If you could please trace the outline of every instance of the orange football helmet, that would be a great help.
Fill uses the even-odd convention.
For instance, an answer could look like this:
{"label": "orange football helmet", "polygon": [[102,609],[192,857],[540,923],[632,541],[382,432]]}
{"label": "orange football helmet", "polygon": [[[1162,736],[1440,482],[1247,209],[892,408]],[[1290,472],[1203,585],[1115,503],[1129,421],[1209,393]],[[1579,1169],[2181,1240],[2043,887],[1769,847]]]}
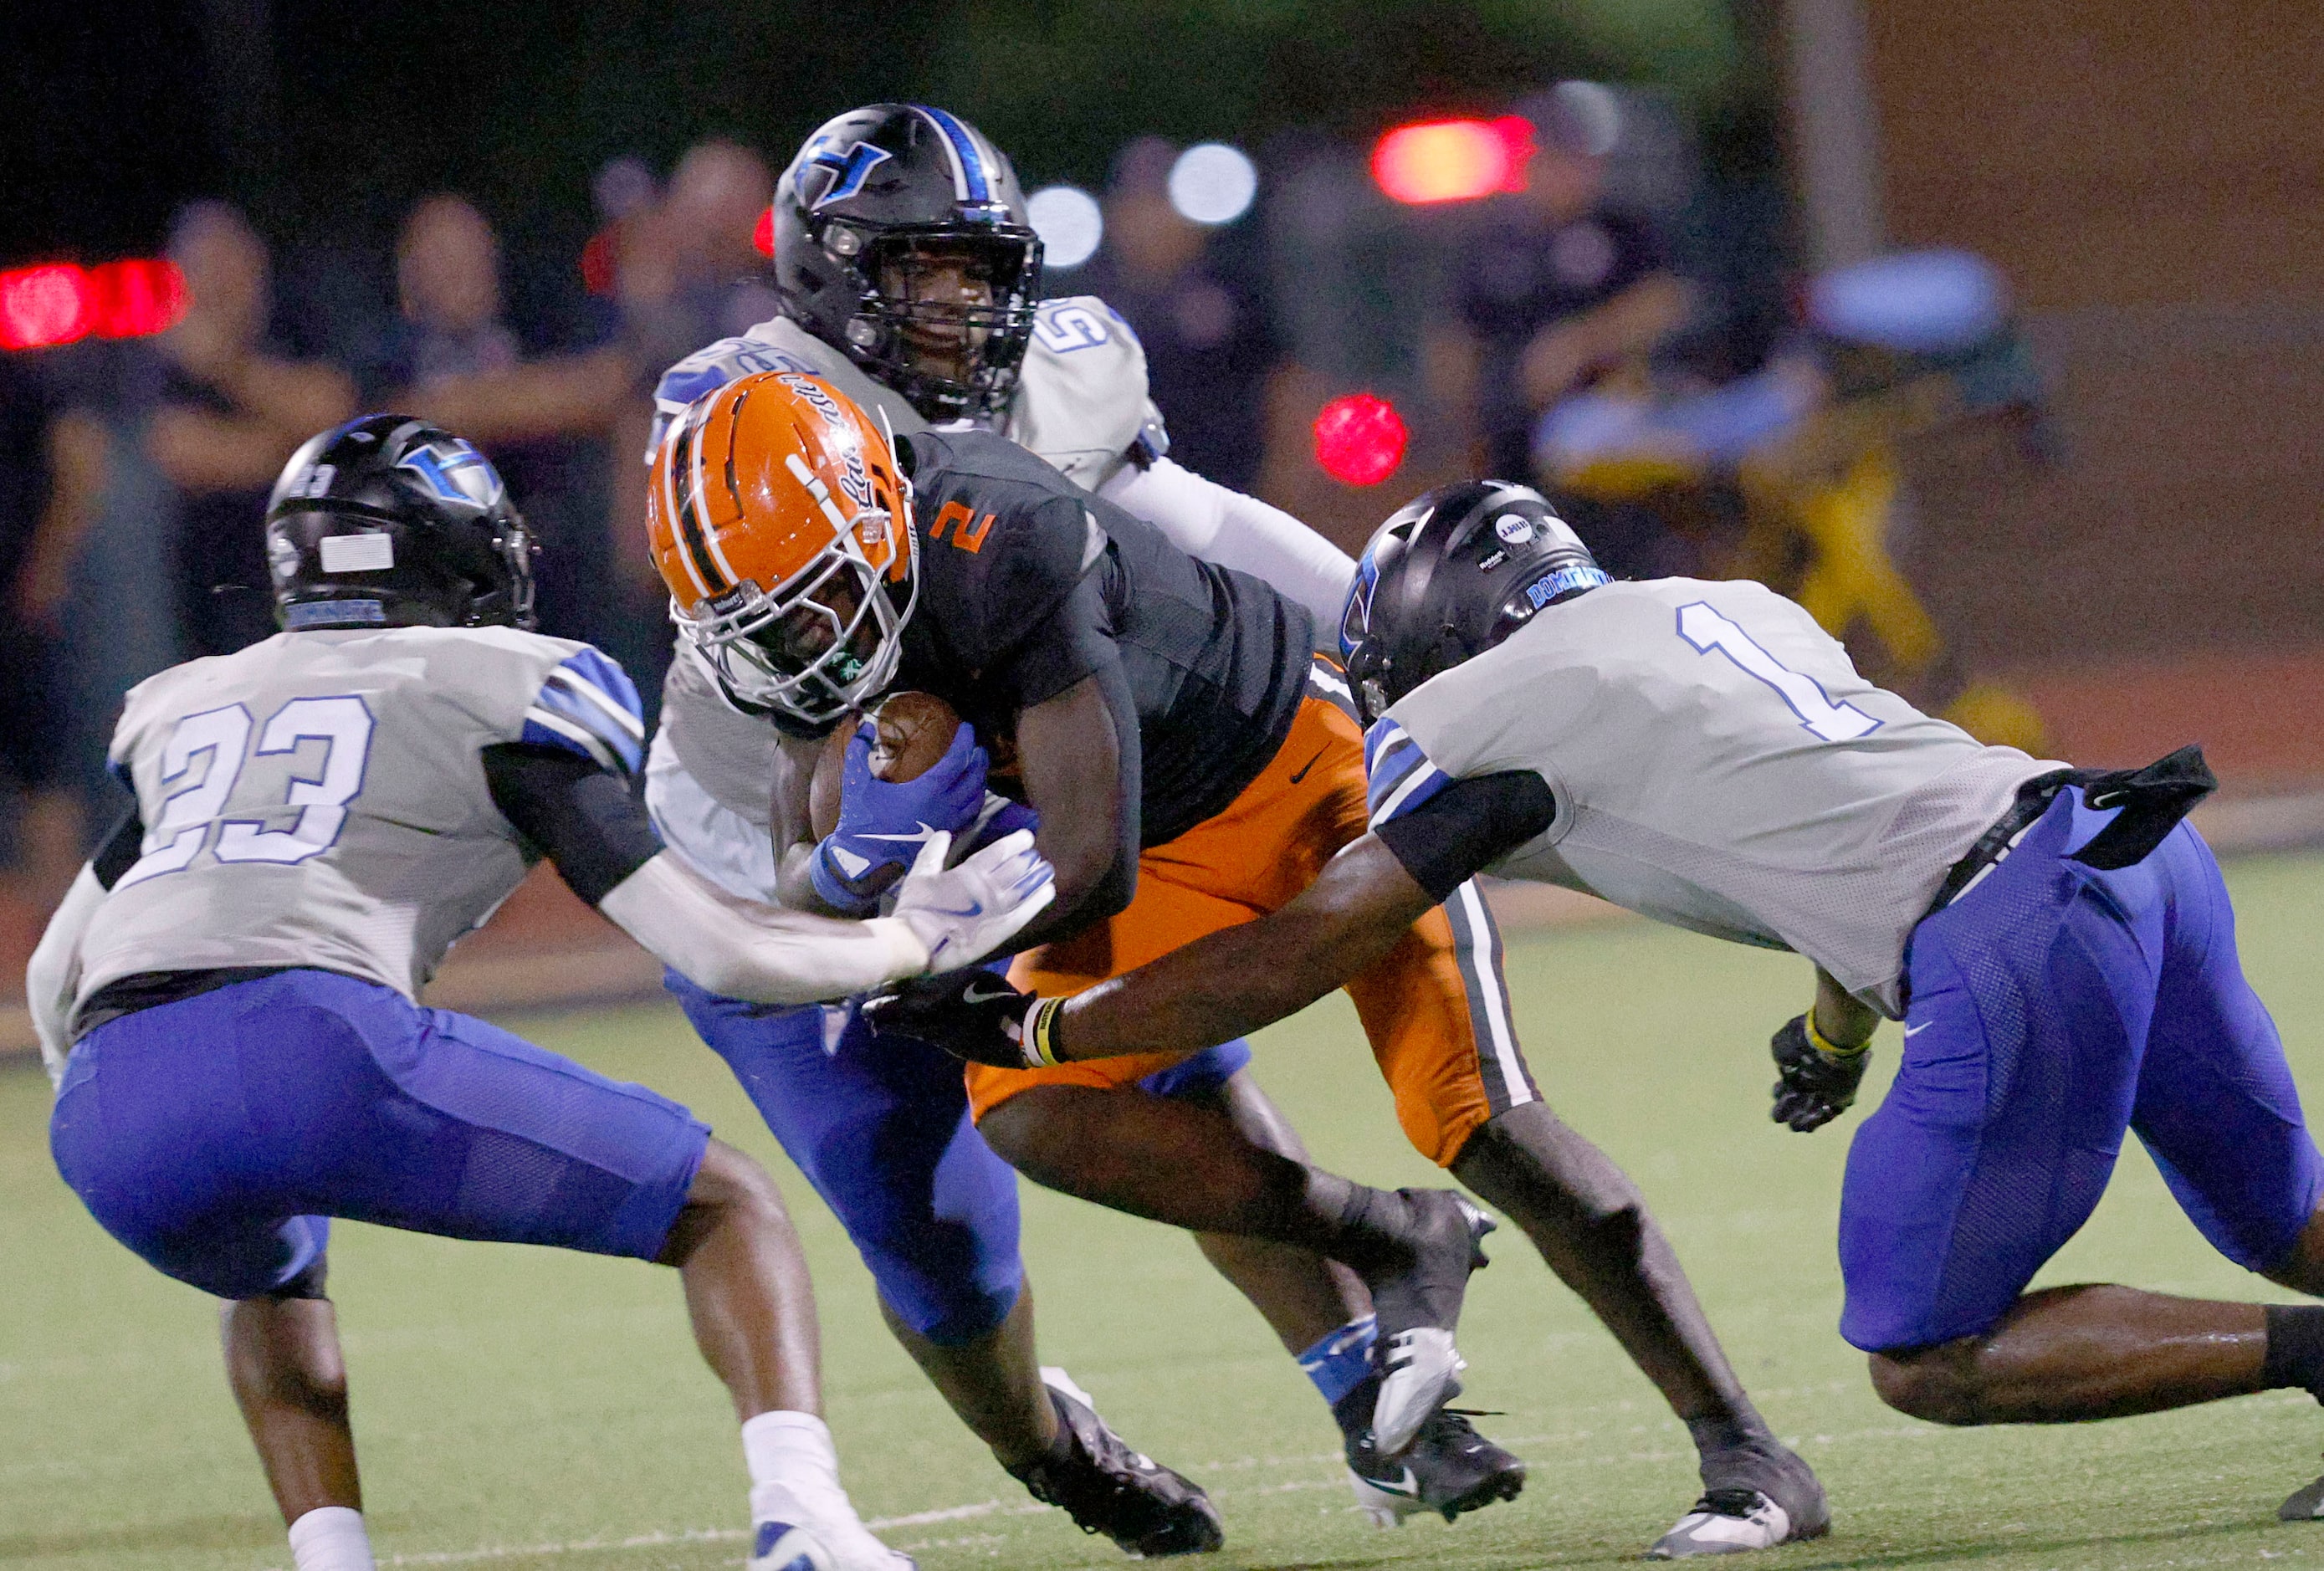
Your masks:
{"label": "orange football helmet", "polygon": [[768,372],[744,376],[697,400],[669,427],[655,454],[647,514],[650,550],[672,599],[672,615],[683,640],[701,653],[733,697],[814,724],[828,723],[881,692],[894,678],[918,586],[909,485],[896,462],[891,441],[851,400],[820,378],[802,373]]}

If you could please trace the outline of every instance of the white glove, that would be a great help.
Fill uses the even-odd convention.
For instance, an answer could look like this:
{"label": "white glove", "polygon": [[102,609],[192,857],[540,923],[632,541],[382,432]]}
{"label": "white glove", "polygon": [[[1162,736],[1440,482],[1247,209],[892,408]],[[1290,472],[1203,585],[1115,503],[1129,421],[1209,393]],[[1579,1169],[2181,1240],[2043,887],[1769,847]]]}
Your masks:
{"label": "white glove", "polygon": [[924,975],[936,975],[972,965],[1013,937],[1055,900],[1054,868],[1034,848],[1033,833],[1021,829],[993,843],[949,870],[944,866],[952,836],[937,833],[923,845],[910,871],[897,887],[892,917],[904,923],[927,947],[929,957]]}

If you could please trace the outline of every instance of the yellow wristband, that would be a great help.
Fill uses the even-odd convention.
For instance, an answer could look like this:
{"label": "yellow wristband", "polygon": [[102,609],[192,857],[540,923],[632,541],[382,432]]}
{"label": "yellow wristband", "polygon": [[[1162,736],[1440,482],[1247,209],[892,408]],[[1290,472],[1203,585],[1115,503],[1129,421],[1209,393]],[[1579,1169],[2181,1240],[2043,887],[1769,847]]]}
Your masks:
{"label": "yellow wristband", "polygon": [[1852,1047],[1845,1047],[1832,1043],[1818,1029],[1812,1006],[1803,1016],[1803,1029],[1811,1046],[1828,1056],[1845,1058],[1854,1057],[1865,1051],[1870,1044],[1869,1039]]}
{"label": "yellow wristband", "polygon": [[1038,1000],[1028,1012],[1023,1029],[1023,1047],[1028,1067],[1055,1067],[1062,1062],[1057,1038],[1057,1025],[1065,1000],[1043,998]]}

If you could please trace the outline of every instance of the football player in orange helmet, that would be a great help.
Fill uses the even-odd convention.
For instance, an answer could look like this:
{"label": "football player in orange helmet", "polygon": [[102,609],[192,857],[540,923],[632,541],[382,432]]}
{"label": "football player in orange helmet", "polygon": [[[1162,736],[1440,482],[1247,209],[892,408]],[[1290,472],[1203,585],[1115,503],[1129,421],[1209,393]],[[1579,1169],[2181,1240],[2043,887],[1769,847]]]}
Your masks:
{"label": "football player in orange helmet", "polygon": [[[648,795],[668,840],[739,891],[860,911],[882,845],[951,826],[936,810],[972,768],[973,741],[954,741],[961,764],[901,785],[851,778],[836,832],[818,842],[807,824],[805,788],[823,736],[845,718],[841,696],[909,688],[944,698],[981,736],[1014,740],[1016,796],[1038,814],[1038,844],[1056,869],[1057,901],[1024,936],[1014,979],[1066,993],[1288,902],[1367,825],[1362,738],[1337,668],[1314,662],[1310,615],[1258,579],[1190,558],[1145,522],[1074,485],[1026,449],[979,429],[922,430],[890,446],[829,385],[798,373],[744,375],[685,409],[658,452],[658,543],[688,653],[672,670]],[[1249,1080],[1240,1043],[1181,1062],[1110,1058],[1020,1071],[971,1066],[966,1105],[990,1148],[1044,1185],[1189,1229],[1311,1369],[1345,1429],[1360,1500],[1388,1520],[1417,1507],[1456,1514],[1517,1492],[1523,1466],[1441,1407],[1456,1363],[1450,1335],[1479,1224],[1441,1190],[1386,1195],[1314,1169],[1287,1124]],[[1781,1450],[1741,1390],[1628,1180],[1540,1103],[1507,1018],[1495,932],[1480,898],[1434,910],[1348,987],[1414,1144],[1518,1216],[1553,1265],[1590,1298],[1697,1431],[1710,1482]],[[840,1139],[819,1148],[802,1109],[825,1079],[860,1070],[893,1120],[957,1136],[940,1069],[899,1090],[915,1051],[851,1017],[779,1044],[767,1019],[674,984],[699,1030],[733,1064],[785,1143],[843,1215],[908,1178],[891,1160],[843,1176]],[[979,1308],[938,1287],[932,1315],[907,1306],[913,1262],[873,1247],[878,1214],[850,1219],[904,1339],[973,1427],[1004,1409],[1012,1356],[1031,1357],[1016,1279]],[[893,1203],[945,1221],[962,1216],[933,1161],[921,1193]],[[729,564],[761,551],[765,583],[702,570],[714,527]],[[1026,1437],[1004,1423],[979,1428],[1008,1465]],[[1574,1246],[1575,1218],[1591,1219],[1605,1248]],[[1386,1346],[1370,1358],[1364,1287]],[[909,541],[894,541],[899,505],[909,510]]]}

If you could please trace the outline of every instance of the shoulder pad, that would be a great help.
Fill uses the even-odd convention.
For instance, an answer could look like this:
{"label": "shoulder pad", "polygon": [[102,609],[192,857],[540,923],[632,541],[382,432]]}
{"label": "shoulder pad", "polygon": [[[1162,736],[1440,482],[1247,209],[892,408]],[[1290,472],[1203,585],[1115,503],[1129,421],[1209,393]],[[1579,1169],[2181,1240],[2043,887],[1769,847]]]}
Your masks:
{"label": "shoulder pad", "polygon": [[1096,296],[1055,299],[1040,305],[1005,433],[1084,487],[1093,489],[1111,476],[1148,423],[1148,377],[1143,348],[1129,324]]}

